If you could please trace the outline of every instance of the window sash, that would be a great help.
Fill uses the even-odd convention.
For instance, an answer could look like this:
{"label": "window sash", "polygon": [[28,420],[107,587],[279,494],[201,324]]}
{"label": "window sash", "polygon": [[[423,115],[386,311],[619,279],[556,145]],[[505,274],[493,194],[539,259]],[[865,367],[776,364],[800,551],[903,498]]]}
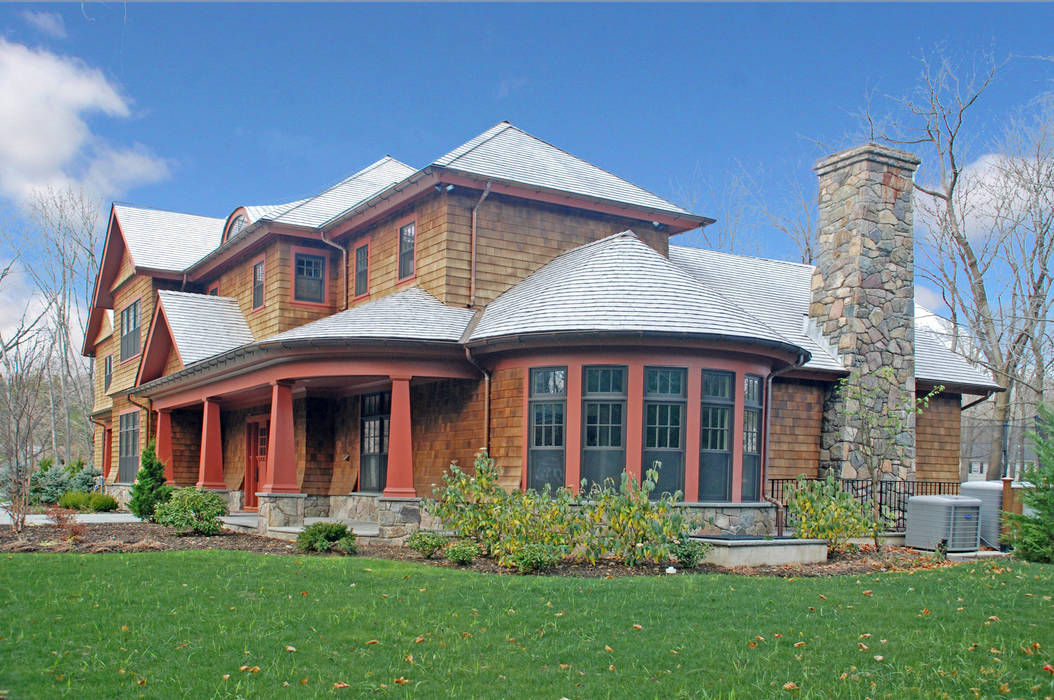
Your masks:
{"label": "window sash", "polygon": [[415,262],[414,258],[416,239],[415,226],[415,222],[410,222],[400,227],[399,232],[398,269],[398,278],[401,279],[414,275]]}
{"label": "window sash", "polygon": [[121,333],[120,348],[122,361],[138,354],[140,350],[140,315],[141,301],[137,299],[134,303],[122,310],[120,319]]}
{"label": "window sash", "polygon": [[626,368],[621,366],[610,367],[606,366],[584,367],[583,396],[607,396],[626,397]]}
{"label": "window sash", "polygon": [[670,368],[648,367],[645,371],[645,397],[659,397],[686,398],[686,370],[682,368]]}
{"label": "window sash", "polygon": [[367,293],[369,289],[368,270],[368,245],[360,245],[355,251],[354,296],[361,296]]}
{"label": "window sash", "polygon": [[113,355],[107,355],[104,359],[104,391],[106,391],[110,388],[112,381],[112,363]]}
{"label": "window sash", "polygon": [[754,408],[746,408],[744,414],[743,450],[745,454],[760,454],[761,418],[761,410]]}
{"label": "window sash", "polygon": [[317,303],[325,303],[325,290],[324,286],[325,274],[325,258],[321,256],[302,254],[297,253],[295,259],[294,300]]}
{"label": "window sash", "polygon": [[567,367],[546,367],[544,368],[531,368],[530,373],[530,386],[529,393],[530,397],[566,396],[567,384]]}
{"label": "window sash", "polygon": [[583,449],[624,449],[624,432],[626,420],[624,403],[620,401],[586,401],[584,415],[585,438],[583,442]]}
{"label": "window sash", "polygon": [[761,406],[763,401],[763,397],[762,380],[760,376],[747,374],[744,378],[744,401],[746,405]]}
{"label": "window sash", "polygon": [[263,261],[257,263],[253,266],[252,307],[254,309],[262,307],[264,302],[265,265]]}
{"label": "window sash", "polygon": [[702,370],[702,379],[701,395],[704,401],[724,403],[733,403],[732,392],[734,373],[722,371],[708,370]]}
{"label": "window sash", "polygon": [[713,405],[708,405],[704,403],[701,408],[700,422],[701,426],[701,435],[700,450],[706,452],[731,452],[730,436],[731,408],[727,406]]}
{"label": "window sash", "polygon": [[685,412],[685,405],[681,403],[653,402],[645,402],[645,426],[644,447],[648,450],[664,450],[683,451],[684,444]]}
{"label": "window sash", "polygon": [[119,418],[119,440],[118,451],[119,455],[118,476],[118,483],[133,483],[138,470],[139,450],[139,416],[138,412],[122,414]]}

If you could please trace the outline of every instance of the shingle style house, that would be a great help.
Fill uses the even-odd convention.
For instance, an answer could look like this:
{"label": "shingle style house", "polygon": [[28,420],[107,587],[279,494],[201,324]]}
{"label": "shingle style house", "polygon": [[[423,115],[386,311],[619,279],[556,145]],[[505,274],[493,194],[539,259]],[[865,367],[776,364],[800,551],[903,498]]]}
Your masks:
{"label": "shingle style house", "polygon": [[[319,515],[378,520],[382,535],[400,536],[420,521],[417,499],[428,495],[452,460],[466,465],[483,445],[503,468],[506,487],[578,486],[661,464],[660,490],[679,491],[720,530],[758,533],[771,531],[773,506],[764,499],[766,480],[858,468],[844,448],[846,428],[831,417],[831,386],[847,372],[847,357],[888,360],[907,370],[906,389],[923,391],[938,383],[948,388],[919,420],[911,479],[957,479],[961,396],[990,393],[996,386],[900,311],[912,289],[873,289],[873,279],[903,280],[911,260],[885,234],[911,232],[910,198],[905,209],[903,179],[913,167],[910,155],[871,146],[821,169],[821,212],[856,212],[827,243],[841,252],[814,267],[670,245],[670,237],[711,222],[503,122],[418,171],[387,156],[312,198],[280,205],[238,206],[225,220],[114,204],[89,317],[84,353],[96,358],[97,455],[110,489],[123,497],[135,475],[141,447],[154,438],[170,482],[223,491],[234,509],[259,509],[261,530]],[[864,280],[845,265],[882,270]],[[870,195],[857,207],[853,187]]]}

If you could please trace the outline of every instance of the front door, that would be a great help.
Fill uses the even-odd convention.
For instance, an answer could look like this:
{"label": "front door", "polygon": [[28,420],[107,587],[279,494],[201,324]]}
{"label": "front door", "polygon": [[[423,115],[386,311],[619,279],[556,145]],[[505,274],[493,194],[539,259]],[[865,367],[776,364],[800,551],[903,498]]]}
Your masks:
{"label": "front door", "polygon": [[382,492],[386,485],[386,476],[388,449],[391,397],[391,392],[378,392],[361,396],[360,469],[359,490],[365,492]]}
{"label": "front door", "polygon": [[257,495],[259,476],[266,468],[269,427],[269,422],[265,420],[248,422],[247,428],[248,436],[247,455],[243,495],[243,508],[247,510],[256,509],[258,505]]}

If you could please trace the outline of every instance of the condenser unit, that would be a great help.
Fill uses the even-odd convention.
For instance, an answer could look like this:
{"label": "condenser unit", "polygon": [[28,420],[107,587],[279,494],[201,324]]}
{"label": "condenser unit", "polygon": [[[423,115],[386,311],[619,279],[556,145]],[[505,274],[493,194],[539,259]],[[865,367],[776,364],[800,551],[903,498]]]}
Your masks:
{"label": "condenser unit", "polygon": [[905,536],[905,546],[935,551],[943,540],[947,552],[975,551],[979,548],[981,500],[967,496],[943,495],[915,496],[908,499]]}
{"label": "condenser unit", "polygon": [[1001,516],[1003,492],[1003,485],[1001,481],[976,481],[961,483],[960,490],[961,495],[979,499],[981,503],[980,520],[980,539],[986,546],[998,549],[1001,529]]}

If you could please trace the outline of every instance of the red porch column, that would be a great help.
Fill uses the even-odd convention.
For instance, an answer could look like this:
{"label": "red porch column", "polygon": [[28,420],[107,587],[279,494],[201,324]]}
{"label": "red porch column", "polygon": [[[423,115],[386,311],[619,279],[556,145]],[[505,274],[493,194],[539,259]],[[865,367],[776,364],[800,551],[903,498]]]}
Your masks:
{"label": "red porch column", "polygon": [[389,497],[417,497],[413,476],[413,457],[410,394],[410,376],[391,376],[392,390],[389,435],[389,447],[386,486],[382,495]]}
{"label": "red porch column", "polygon": [[199,476],[196,485],[198,489],[224,490],[226,486],[223,478],[220,409],[218,401],[212,398],[206,398],[203,404],[203,421],[199,467]]}
{"label": "red porch column", "polygon": [[267,458],[265,471],[260,488],[261,493],[299,493],[295,444],[292,390],[291,384],[275,381],[272,385],[272,394]]}
{"label": "red porch column", "polygon": [[155,450],[157,458],[164,466],[164,478],[169,485],[174,483],[173,449],[172,444],[171,421],[171,412],[167,410],[158,410],[156,433]]}
{"label": "red porch column", "polygon": [[651,468],[651,464],[643,465],[643,419],[644,371],[643,362],[631,362],[628,367],[627,396],[627,431],[625,444],[626,448],[626,470],[631,478],[641,484],[645,470]]}
{"label": "red porch column", "polygon": [[108,481],[109,476],[112,468],[113,434],[112,428],[109,423],[104,430],[102,453],[102,468],[104,481]]}

